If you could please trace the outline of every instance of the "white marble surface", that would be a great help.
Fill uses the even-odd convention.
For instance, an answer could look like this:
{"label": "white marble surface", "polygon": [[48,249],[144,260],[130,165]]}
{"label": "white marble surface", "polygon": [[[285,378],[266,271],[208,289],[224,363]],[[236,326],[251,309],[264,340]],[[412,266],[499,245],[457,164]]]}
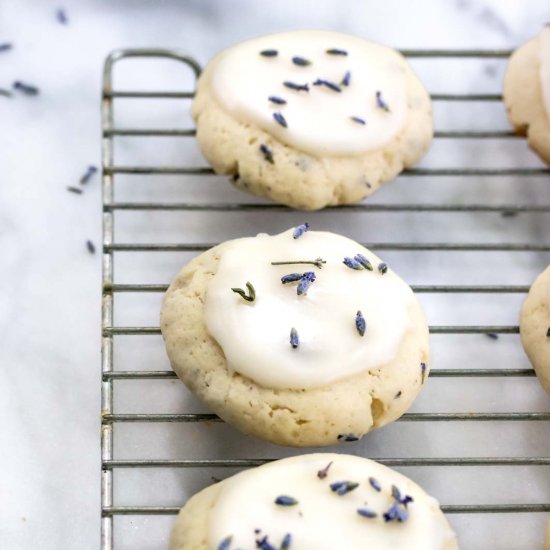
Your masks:
{"label": "white marble surface", "polygon": [[[14,42],[14,50],[0,54],[0,88],[19,78],[41,87],[40,97],[0,97],[0,368],[0,413],[3,420],[0,453],[0,547],[8,549],[91,549],[99,546],[99,359],[100,255],[91,256],[84,245],[87,238],[100,245],[100,182],[97,176],[80,196],[68,193],[88,164],[99,164],[99,108],[101,64],[109,51],[120,47],[161,47],[182,49],[203,63],[222,47],[260,33],[307,27],[348,31],[401,48],[510,48],[531,37],[550,16],[547,1],[419,0],[415,2],[334,0],[257,2],[251,0],[137,1],[73,0],[64,4],[70,23],[62,27],[55,18],[56,1],[2,0],[0,7],[0,42]],[[347,448],[374,457],[407,456],[550,456],[549,423],[487,423],[423,424],[397,423]],[[337,230],[366,241],[547,242],[548,214],[503,218],[498,214],[317,214],[307,217],[319,227]],[[274,457],[293,453],[247,439],[226,426],[121,424],[116,427],[115,455],[119,458]],[[384,257],[411,283],[527,284],[548,262],[547,254],[404,253],[388,252]],[[550,484],[547,468],[466,468],[449,470],[437,467],[402,469],[445,503],[549,502]],[[117,213],[118,242],[209,242],[259,231],[278,231],[303,217],[295,214],[199,214]],[[547,411],[550,403],[533,378],[466,379],[431,379],[414,411]],[[447,178],[401,179],[372,198],[373,202],[550,203],[546,179],[509,178],[461,181]],[[118,470],[114,479],[116,505],[179,505],[188,494],[210,482],[210,472],[155,470]],[[466,549],[530,550],[539,548],[543,516],[451,516]],[[522,295],[493,296],[421,295],[431,324],[515,324]],[[481,336],[433,337],[434,367],[528,366],[515,335],[493,341]],[[216,178],[182,181],[176,177],[117,179],[118,200],[190,200],[241,202],[251,200]],[[480,142],[437,140],[422,166],[541,166],[521,140]],[[499,92],[503,61],[417,61],[413,63],[432,92]],[[177,381],[117,382],[116,412],[194,412],[203,410]],[[196,149],[177,140],[120,139],[116,147],[117,164],[176,164],[201,162]],[[188,254],[118,254],[115,282],[167,283]],[[172,517],[125,517],[115,519],[116,549],[163,549]],[[436,104],[436,125],[439,129],[508,128],[501,105]],[[117,102],[117,120],[120,126],[185,126],[187,104]],[[159,337],[120,337],[115,348],[116,369],[167,369]],[[174,65],[121,64],[117,84],[122,88],[183,86]],[[116,325],[156,325],[160,294],[123,294],[116,297]]]}

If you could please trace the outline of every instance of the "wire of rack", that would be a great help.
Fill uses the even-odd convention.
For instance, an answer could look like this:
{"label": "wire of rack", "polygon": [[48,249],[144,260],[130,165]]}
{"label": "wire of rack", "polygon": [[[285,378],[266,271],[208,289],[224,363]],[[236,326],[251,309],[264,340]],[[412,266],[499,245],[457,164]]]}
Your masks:
{"label": "wire of rack", "polygon": [[[274,204],[222,203],[199,204],[190,202],[120,202],[115,200],[114,189],[115,177],[120,174],[191,175],[198,178],[213,173],[211,169],[202,167],[124,166],[115,164],[113,141],[117,136],[166,136],[194,138],[195,129],[158,129],[118,128],[114,125],[113,102],[118,98],[167,99],[191,99],[194,91],[171,92],[133,91],[113,90],[113,67],[118,61],[128,58],[160,58],[171,59],[189,66],[197,78],[201,68],[195,60],[176,51],[147,49],[114,51],[105,62],[102,93],[103,223],[102,357],[101,498],[101,549],[111,550],[115,547],[113,518],[123,515],[155,515],[176,514],[179,508],[172,506],[119,506],[114,502],[113,475],[115,470],[127,468],[201,468],[205,467],[240,468],[257,466],[271,459],[115,459],[113,426],[118,423],[181,423],[222,422],[213,414],[127,414],[114,412],[114,380],[174,379],[176,374],[167,370],[115,370],[113,352],[114,339],[120,335],[160,335],[160,328],[155,326],[114,326],[114,296],[120,293],[163,293],[168,284],[122,284],[114,281],[114,261],[116,253],[137,251],[202,252],[217,243],[160,243],[138,244],[116,241],[114,235],[115,214],[120,211],[181,211],[228,212],[287,211],[286,207]],[[424,203],[372,204],[368,202],[330,208],[331,212],[456,212],[550,213],[550,205],[482,204],[441,205]],[[510,252],[521,251],[550,252],[550,243],[518,243],[440,242],[430,243],[408,242],[371,242],[363,244],[374,250],[393,251],[447,251]],[[452,458],[414,457],[377,459],[390,466],[550,466],[550,457],[475,457],[461,456]],[[483,412],[447,413],[406,413],[398,422],[415,422],[550,421],[550,412]],[[401,176],[459,176],[463,177],[548,176],[550,172],[547,168],[416,168],[405,171]],[[412,286],[416,293],[477,294],[525,294],[529,285],[447,285],[425,284]],[[441,505],[446,513],[490,514],[495,513],[550,512],[550,502],[542,503],[519,503]],[[491,377],[533,377],[532,368],[475,368],[433,369],[429,377],[446,378]],[[503,50],[409,50],[402,53],[409,58],[507,58],[511,52]],[[517,334],[520,327],[505,325],[451,325],[430,327],[431,334]],[[517,136],[511,131],[435,131],[437,139],[512,139]],[[498,94],[441,94],[432,94],[432,101],[453,102],[498,102],[503,98]]]}

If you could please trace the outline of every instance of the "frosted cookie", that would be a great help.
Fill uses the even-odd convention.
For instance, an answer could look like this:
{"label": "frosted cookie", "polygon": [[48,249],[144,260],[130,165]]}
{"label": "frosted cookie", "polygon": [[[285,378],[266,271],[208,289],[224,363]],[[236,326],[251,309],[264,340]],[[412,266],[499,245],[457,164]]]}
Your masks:
{"label": "frosted cookie", "polygon": [[550,394],[550,266],[540,274],[532,285],[527,297],[522,306],[520,321],[520,333],[523,346],[534,368],[540,382],[545,390]]}
{"label": "frosted cookie", "polygon": [[282,445],[301,446],[319,446],[354,441],[373,428],[382,426],[400,417],[411,405],[428,375],[428,327],[419,303],[408,285],[371,252],[354,241],[332,233],[308,231],[306,224],[274,236],[265,234],[226,242],[196,257],[178,274],[166,293],[161,314],[161,328],[172,367],[185,384],[222,418],[244,432]]}
{"label": "frosted cookie", "polygon": [[546,26],[537,36],[527,42],[515,51],[510,58],[504,80],[504,100],[509,120],[518,134],[527,136],[529,146],[546,162],[550,164],[550,27]]}
{"label": "frosted cookie", "polygon": [[438,502],[408,478],[374,461],[356,456],[332,454],[311,454],[280,460],[242,472],[205,489],[190,499],[180,512],[172,533],[170,550],[230,550],[259,548],[263,550],[388,550],[397,548],[411,550],[458,550],[456,538],[440,508]]}
{"label": "frosted cookie", "polygon": [[223,51],[208,64],[199,80],[192,111],[197,127],[197,138],[202,152],[217,173],[232,175],[234,184],[241,189],[296,208],[317,209],[327,206],[356,202],[370,194],[418,160],[429,146],[433,135],[430,97],[401,54],[390,48],[352,36],[333,32],[308,30],[288,32],[265,36],[244,42]]}

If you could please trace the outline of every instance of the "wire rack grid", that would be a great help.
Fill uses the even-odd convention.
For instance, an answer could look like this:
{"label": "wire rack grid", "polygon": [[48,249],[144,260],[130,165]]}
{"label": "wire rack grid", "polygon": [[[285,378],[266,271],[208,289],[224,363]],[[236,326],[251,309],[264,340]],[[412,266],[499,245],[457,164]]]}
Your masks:
{"label": "wire rack grid", "polygon": [[[292,212],[285,207],[261,202],[125,201],[115,200],[115,178],[122,176],[189,176],[198,180],[214,173],[210,168],[198,166],[120,165],[114,161],[114,141],[120,137],[172,137],[194,139],[194,129],[124,128],[116,126],[113,105],[119,99],[190,100],[194,91],[122,91],[113,89],[113,67],[120,60],[130,58],[169,59],[185,65],[198,77],[201,67],[192,58],[175,51],[142,49],[114,51],[106,60],[103,78],[102,110],[103,200],[103,276],[102,313],[101,548],[105,550],[126,547],[115,535],[114,518],[175,515],[180,505],[122,505],[115,501],[115,473],[128,470],[167,469],[194,472],[201,469],[229,470],[259,465],[274,457],[255,456],[235,458],[224,453],[204,458],[180,456],[172,458],[118,458],[115,449],[115,427],[136,423],[160,425],[179,424],[195,425],[197,430],[206,430],[206,424],[222,422],[209,412],[147,413],[129,413],[115,409],[115,384],[127,381],[173,380],[176,376],[168,369],[129,370],[124,366],[115,368],[114,342],[121,336],[149,338],[160,334],[159,326],[120,326],[115,323],[114,298],[130,293],[139,296],[161,294],[167,289],[167,281],[127,283],[115,281],[114,266],[116,254],[155,253],[197,253],[212,247],[216,242],[127,242],[114,240],[115,215],[126,212],[136,216],[153,213],[165,213],[247,216],[272,212],[278,215]],[[467,202],[446,200],[436,203],[401,200],[378,202],[371,200],[360,204],[330,208],[326,224],[352,213],[363,215],[411,214],[417,216],[454,213],[470,216],[489,215],[509,217],[550,213],[550,205],[538,200],[530,204],[509,203],[501,204],[481,199]],[[447,428],[493,423],[500,430],[503,425],[534,424],[537,439],[547,437],[550,414],[547,410],[466,410],[462,412],[431,410],[427,410],[405,414],[396,424],[418,425],[428,434],[443,422]],[[506,454],[484,456],[478,453],[443,456],[433,453],[375,457],[381,462],[394,467],[442,467],[447,473],[451,467],[461,472],[468,468],[481,468],[481,477],[497,467],[509,468],[548,467],[550,463],[548,452],[528,453],[518,448]],[[365,243],[369,248],[395,254],[416,253],[454,254],[460,259],[462,254],[518,253],[537,254],[550,252],[550,242],[489,242],[473,240],[428,242],[398,240]],[[529,279],[517,284],[499,284],[497,277],[483,284],[429,283],[413,284],[413,289],[422,296],[428,295],[439,301],[450,294],[462,302],[475,301],[481,296],[523,296],[529,288]],[[452,516],[481,517],[550,512],[550,500],[546,497],[523,501],[512,498],[442,503],[443,510]],[[490,358],[480,366],[433,368],[429,378],[441,380],[447,389],[463,380],[533,380],[533,370],[526,364],[511,366],[490,362]],[[550,174],[548,168],[532,167],[465,168],[416,168],[406,171],[400,178],[413,178],[421,183],[426,178],[489,178],[491,182],[510,177],[541,178]],[[519,347],[518,324],[500,324],[490,322],[481,324],[461,323],[430,325],[430,333],[456,339],[459,335],[487,336],[513,335],[515,348]],[[436,50],[411,50],[403,52],[407,57],[431,60],[452,58],[456,60],[475,59],[506,60],[510,51]],[[436,129],[435,140],[512,140],[517,136],[509,130]],[[433,103],[490,105],[501,101],[500,93],[432,93]],[[361,454],[371,456],[369,452],[355,449]],[[549,482],[547,468],[543,478]],[[166,364],[164,356],[157,363]]]}

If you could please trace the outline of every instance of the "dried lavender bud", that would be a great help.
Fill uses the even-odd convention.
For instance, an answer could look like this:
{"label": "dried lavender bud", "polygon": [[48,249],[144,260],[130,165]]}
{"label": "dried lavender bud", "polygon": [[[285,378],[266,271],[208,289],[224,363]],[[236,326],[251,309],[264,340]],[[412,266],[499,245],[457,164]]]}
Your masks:
{"label": "dried lavender bud", "polygon": [[299,295],[306,294],[309,287],[315,280],[316,276],[314,272],[308,271],[310,272],[304,272],[297,287],[297,294]]}
{"label": "dried lavender bud", "polygon": [[232,536],[228,536],[222,540],[219,544],[217,548],[217,550],[229,550],[232,540]]}
{"label": "dried lavender bud", "polygon": [[408,503],[413,502],[413,498],[412,497],[408,495],[402,496],[400,490],[394,485],[392,485],[392,496],[395,500],[401,504],[406,507]]}
{"label": "dried lavender bud", "polygon": [[550,337],[550,326],[547,330],[546,335],[549,339]]}
{"label": "dried lavender bud", "polygon": [[381,485],[378,480],[377,480],[373,477],[369,477],[369,484],[378,492],[380,492],[382,490]]}
{"label": "dried lavender bud", "polygon": [[275,112],[274,114],[273,112],[273,117],[277,123],[281,125],[282,127],[286,128],[288,127],[287,122],[283,115],[281,113],[277,112]]}
{"label": "dried lavender bud", "polygon": [[354,256],[354,260],[361,264],[364,268],[370,271],[374,271],[371,263],[365,256],[361,254],[358,254]]}
{"label": "dried lavender bud", "polygon": [[382,95],[381,91],[376,91],[376,103],[379,108],[387,112],[390,112],[390,109],[388,105],[382,97]]}
{"label": "dried lavender bud", "polygon": [[357,512],[360,516],[368,518],[373,518],[377,517],[377,513],[367,508],[360,508],[356,510],[358,511]]}
{"label": "dried lavender bud", "polygon": [[95,246],[91,240],[87,240],[86,242],[86,246],[89,253],[91,254],[95,254],[96,250]]}
{"label": "dried lavender bud", "polygon": [[361,337],[363,337],[365,333],[366,329],[366,322],[360,310],[358,310],[356,316],[355,320],[355,324],[357,331]]}
{"label": "dried lavender bud", "polygon": [[402,393],[401,389],[400,391],[397,392],[394,398],[395,399],[397,399],[401,397]]}
{"label": "dried lavender bud", "polygon": [[299,503],[298,502],[295,498],[294,498],[290,496],[286,495],[279,495],[275,500],[275,504],[281,506],[293,506]]}
{"label": "dried lavender bud", "polygon": [[333,463],[331,460],[325,467],[317,472],[317,475],[319,479],[324,479],[327,477],[329,469]]}
{"label": "dried lavender bud", "polygon": [[67,186],[67,190],[72,193],[78,194],[82,194],[83,193],[82,189],[77,187],[71,186]]}
{"label": "dried lavender bud", "polygon": [[248,295],[243,289],[239,288],[231,288],[232,291],[240,295],[245,301],[250,302],[254,302],[256,295],[255,290],[253,286],[250,282],[246,282],[246,286],[248,290]]}
{"label": "dried lavender bud", "polygon": [[324,79],[318,79],[313,82],[314,87],[315,86],[323,86],[328,88],[336,92],[340,92],[342,91],[340,87],[334,83]]}
{"label": "dried lavender bud", "polygon": [[260,550],[277,550],[277,548],[270,543],[268,541],[268,536],[266,535],[261,539],[256,541],[256,547]]}
{"label": "dried lavender bud", "polygon": [[301,273],[292,273],[281,277],[281,280],[282,284],[285,284],[298,281],[302,278],[303,274]]}
{"label": "dried lavender bud", "polygon": [[498,340],[499,336],[498,334],[494,333],[486,333],[486,336],[491,339],[494,340]]}
{"label": "dried lavender bud", "polygon": [[341,81],[341,85],[344,86],[349,86],[349,85],[351,81],[351,75],[350,71],[346,71]]}
{"label": "dried lavender bud", "polygon": [[378,266],[378,270],[381,274],[385,274],[388,270],[388,268],[386,264],[384,263],[380,263]]}
{"label": "dried lavender bud", "polygon": [[296,65],[299,66],[306,66],[311,65],[311,61],[302,57],[296,56],[292,58],[292,62]]}
{"label": "dried lavender bud", "polygon": [[38,95],[40,91],[38,87],[28,84],[24,83],[21,81],[15,81],[13,84],[13,88],[25,94],[26,95],[33,96]]}
{"label": "dried lavender bud", "polygon": [[265,144],[261,144],[259,148],[260,151],[266,161],[274,165],[274,161],[272,152]]}
{"label": "dried lavender bud", "polygon": [[425,379],[425,375],[427,367],[426,363],[422,362],[420,365],[421,369],[421,382],[424,383]]}
{"label": "dried lavender bud", "polygon": [[59,23],[64,24],[64,25],[68,23],[68,19],[65,10],[62,8],[58,8],[56,11],[56,18]]}
{"label": "dried lavender bud", "polygon": [[293,349],[297,349],[298,348],[300,343],[299,338],[299,336],[297,330],[293,327],[290,332],[290,344]]}
{"label": "dried lavender bud", "polygon": [[291,546],[292,542],[292,537],[290,533],[287,533],[284,537],[282,541],[280,546],[280,550],[289,550]]}
{"label": "dried lavender bud", "polygon": [[293,82],[289,81],[285,81],[284,80],[283,85],[288,88],[295,91],[302,91],[309,92],[309,87],[307,83],[305,84],[297,84]]}
{"label": "dried lavender bud", "polygon": [[326,53],[330,55],[335,55],[346,56],[348,55],[347,51],[346,51],[342,49],[332,48],[326,50]]}
{"label": "dried lavender bud", "polygon": [[260,55],[266,57],[275,57],[278,55],[278,51],[274,49],[267,49],[260,52]]}
{"label": "dried lavender bud", "polygon": [[0,52],[3,52],[11,50],[13,48],[13,44],[11,43],[1,43],[0,46]]}
{"label": "dried lavender bud", "polygon": [[97,172],[97,170],[98,170],[96,166],[90,165],[87,169],[86,171],[80,179],[80,184],[84,185],[85,184],[89,182]]}
{"label": "dried lavender bud", "polygon": [[270,96],[269,95],[268,100],[272,103],[280,105],[283,105],[287,103],[287,101],[277,96]]}
{"label": "dried lavender bud", "polygon": [[356,489],[359,485],[358,483],[350,481],[341,481],[339,482],[335,482],[330,485],[330,489],[334,492],[340,496],[342,496]]}
{"label": "dried lavender bud", "polygon": [[408,519],[408,511],[401,506],[397,501],[388,510],[388,511],[383,514],[383,517],[386,522],[394,521],[403,522]]}
{"label": "dried lavender bud", "polygon": [[350,119],[355,122],[362,125],[366,125],[366,121],[359,117],[354,116],[350,117]]}
{"label": "dried lavender bud", "polygon": [[344,264],[348,267],[355,270],[362,270],[363,268],[361,264],[357,261],[356,260],[349,257],[345,257],[343,261]]}
{"label": "dried lavender bud", "polygon": [[303,234],[309,230],[310,226],[308,222],[304,222],[306,223],[301,224],[294,229],[293,236],[294,239],[297,239],[303,235]]}
{"label": "dried lavender bud", "polygon": [[11,91],[6,89],[0,88],[0,96],[11,97],[12,97],[13,93],[12,95]]}
{"label": "dried lavender bud", "polygon": [[359,437],[355,435],[350,433],[351,434],[339,434],[337,437],[338,440],[343,440],[346,442],[351,442],[358,441],[359,439]]}

